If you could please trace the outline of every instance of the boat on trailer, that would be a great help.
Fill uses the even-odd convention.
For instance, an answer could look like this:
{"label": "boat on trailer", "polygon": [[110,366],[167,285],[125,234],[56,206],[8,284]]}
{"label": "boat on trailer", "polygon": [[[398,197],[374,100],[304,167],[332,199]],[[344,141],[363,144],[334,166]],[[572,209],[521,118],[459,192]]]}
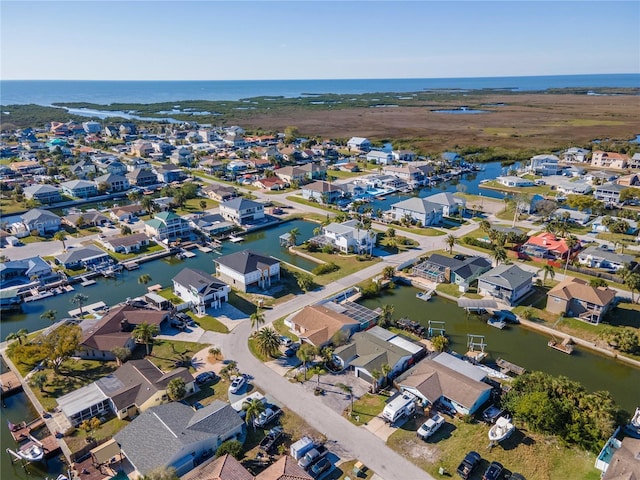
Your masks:
{"label": "boat on trailer", "polygon": [[515,431],[515,427],[508,416],[502,416],[497,419],[495,424],[490,428],[488,435],[490,442],[499,442],[507,439]]}

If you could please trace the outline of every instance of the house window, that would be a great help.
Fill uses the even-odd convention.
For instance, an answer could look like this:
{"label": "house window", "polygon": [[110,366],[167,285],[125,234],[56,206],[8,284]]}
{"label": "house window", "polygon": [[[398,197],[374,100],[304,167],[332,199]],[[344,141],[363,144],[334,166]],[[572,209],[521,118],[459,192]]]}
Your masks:
{"label": "house window", "polygon": [[560,303],[561,300],[559,298],[555,297],[554,298],[554,302],[556,303]]}

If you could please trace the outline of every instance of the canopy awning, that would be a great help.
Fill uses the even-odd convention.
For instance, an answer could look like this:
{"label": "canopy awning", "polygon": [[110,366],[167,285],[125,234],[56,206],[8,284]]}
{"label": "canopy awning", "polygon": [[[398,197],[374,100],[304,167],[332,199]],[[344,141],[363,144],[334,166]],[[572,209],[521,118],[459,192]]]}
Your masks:
{"label": "canopy awning", "polygon": [[479,299],[459,298],[457,301],[458,306],[462,308],[479,309],[497,309],[498,305],[495,300],[487,299]]}
{"label": "canopy awning", "polygon": [[93,460],[95,464],[104,464],[111,463],[111,461],[119,456],[121,452],[120,447],[114,438],[105,443],[91,450],[90,450]]}

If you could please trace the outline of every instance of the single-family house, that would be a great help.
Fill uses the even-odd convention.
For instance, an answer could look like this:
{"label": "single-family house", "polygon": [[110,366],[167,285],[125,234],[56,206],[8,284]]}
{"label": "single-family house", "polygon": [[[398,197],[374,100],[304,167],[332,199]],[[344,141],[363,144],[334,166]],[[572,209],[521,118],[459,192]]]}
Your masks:
{"label": "single-family house", "polygon": [[629,155],[613,152],[598,151],[593,151],[591,161],[592,166],[607,168],[620,169],[625,169],[629,160]]}
{"label": "single-family house", "polygon": [[629,161],[627,167],[633,170],[640,170],[640,152],[636,152]]}
{"label": "single-family house", "polygon": [[127,173],[126,176],[129,180],[130,184],[140,187],[143,187],[158,184],[157,174],[150,169],[138,168],[134,170]]}
{"label": "single-family house", "polygon": [[339,185],[337,185],[324,181],[317,181],[302,187],[302,197],[307,200],[312,199],[320,203],[327,204],[331,204],[336,203],[336,201],[344,196],[345,192],[343,188]]}
{"label": "single-family house", "polygon": [[142,215],[146,213],[145,208],[140,204],[132,204],[130,205],[120,206],[112,208],[109,212],[109,216],[114,220],[122,222],[126,221],[127,222],[133,221],[137,219],[138,215]]}
{"label": "single-family house", "polygon": [[431,254],[429,258],[413,267],[411,274],[418,277],[424,278],[437,283],[450,283],[460,285],[468,286],[481,275],[491,269],[491,263],[487,258],[478,256],[463,256],[457,255],[453,258],[439,254]]}
{"label": "single-family house", "polygon": [[565,239],[561,238],[550,232],[544,232],[531,237],[520,247],[520,252],[527,255],[538,258],[557,259],[566,258],[567,254],[569,254],[569,248]]}
{"label": "single-family house", "polygon": [[8,165],[10,169],[17,173],[23,174],[34,173],[42,168],[38,161],[32,160],[26,160],[24,161],[16,162],[12,162]]}
{"label": "single-family house", "polygon": [[[393,379],[405,370],[418,359],[426,354],[425,347],[378,326],[374,326],[370,330],[357,332],[352,335],[350,342],[334,349],[334,359],[344,368],[353,369],[355,376],[363,379],[368,383],[373,382],[373,371],[380,372],[385,364],[391,367],[388,379]],[[382,377],[375,379],[381,381]]]}
{"label": "single-family house", "polygon": [[307,180],[307,171],[298,166],[285,166],[275,170],[276,176],[291,186],[294,182],[299,185],[305,183]]}
{"label": "single-family house", "polygon": [[367,138],[359,137],[351,137],[347,143],[347,147],[350,151],[367,152],[371,149],[371,142]]}
{"label": "single-family house", "polygon": [[186,178],[184,171],[179,167],[172,165],[164,164],[159,166],[155,167],[158,182],[163,183],[180,182]]}
{"label": "single-family house", "polygon": [[182,480],[312,480],[313,478],[301,467],[293,457],[285,455],[255,476],[248,471],[239,461],[229,454],[225,454],[218,458],[212,458],[182,477]]}
{"label": "single-family house", "polygon": [[534,182],[535,181],[515,176],[500,176],[495,179],[500,183],[505,186],[513,188],[518,188],[525,187],[534,186]]}
{"label": "single-family house", "polygon": [[514,305],[531,291],[533,287],[532,280],[535,274],[524,270],[515,265],[511,265],[501,264],[481,275],[478,279],[478,293],[485,296],[490,296],[510,305]]}
{"label": "single-family house", "polygon": [[399,162],[411,162],[415,160],[416,156],[415,152],[408,150],[393,150],[392,155],[394,159],[395,160]]}
{"label": "single-family house", "polygon": [[620,204],[620,193],[627,188],[626,186],[613,183],[608,183],[597,187],[594,193],[594,197],[598,200],[602,201],[607,204],[616,205]]}
{"label": "single-family house", "polygon": [[481,381],[487,376],[482,370],[451,355],[443,352],[434,357],[422,360],[409,370],[397,378],[394,382],[401,391],[411,393],[421,400],[422,405],[433,405],[440,404],[463,415],[472,415],[491,398],[491,386]]}
{"label": "single-family house", "polygon": [[369,162],[380,165],[388,165],[394,163],[394,157],[392,153],[375,150],[371,150],[366,154],[366,158],[367,162]]}
{"label": "single-family house", "polygon": [[53,274],[50,264],[39,256],[19,260],[7,261],[0,264],[0,282],[3,288],[27,284],[35,280],[42,281],[52,276]]}
{"label": "single-family house", "polygon": [[180,238],[189,237],[191,234],[189,223],[181,217],[170,211],[165,211],[155,214],[155,217],[145,222],[145,231],[150,237],[154,237],[159,240],[174,240]]}
{"label": "single-family house", "polygon": [[413,197],[408,199],[401,201],[391,205],[391,210],[388,212],[395,221],[402,221],[406,218],[410,218],[414,222],[419,223],[424,226],[438,225],[442,223],[443,215],[443,206],[418,197]]}
{"label": "single-family house", "polygon": [[629,226],[625,232],[620,232],[629,235],[633,235],[638,232],[638,221],[626,218],[607,216],[599,216],[592,221],[591,226],[591,231],[598,233],[607,233],[611,231],[610,229],[611,225],[624,222]]}
{"label": "single-family house", "polygon": [[90,181],[84,180],[73,180],[61,183],[60,185],[64,193],[72,197],[79,198],[87,198],[98,195],[98,191],[95,183]]}
{"label": "single-family house", "polygon": [[635,261],[635,257],[633,255],[625,254],[620,254],[610,249],[605,245],[598,246],[592,246],[580,251],[577,258],[580,264],[593,268],[618,271],[625,267],[626,265],[631,264]]}
{"label": "single-family house", "polygon": [[112,236],[106,237],[100,240],[100,243],[109,250],[118,253],[127,254],[140,251],[144,247],[148,246],[150,240],[146,233],[135,233],[137,234]]}
{"label": "single-family house", "polygon": [[534,156],[530,159],[530,163],[528,170],[535,175],[549,176],[550,175],[558,175],[561,170],[559,163],[560,159],[555,155],[543,154]]}
{"label": "single-family house", "polygon": [[461,213],[464,213],[466,202],[464,198],[458,197],[448,192],[444,192],[424,197],[425,200],[434,204],[442,206],[443,216],[448,217],[452,217]]}
{"label": "single-family house", "polygon": [[635,480],[640,478],[640,439],[627,436],[619,440],[615,437],[611,437],[607,442],[598,456],[596,462],[596,468],[602,471],[601,480]]}
{"label": "single-family house", "polygon": [[107,188],[107,191],[110,193],[128,190],[130,188],[129,179],[124,176],[120,174],[110,173],[95,178],[94,182],[97,188],[100,188],[100,185],[104,184]]}
{"label": "single-family house", "polygon": [[448,164],[453,165],[458,164],[463,161],[463,157],[457,153],[455,152],[443,152],[441,155],[442,160]]}
{"label": "single-family house", "polygon": [[35,208],[26,212],[20,216],[21,221],[25,228],[28,232],[37,231],[40,236],[56,233],[60,228],[61,224],[61,220],[59,216],[47,210]]}
{"label": "single-family house", "polygon": [[592,324],[598,324],[602,319],[605,313],[612,308],[616,295],[616,291],[606,287],[591,287],[588,282],[582,279],[572,277],[568,277],[553,288],[547,294],[547,299],[546,310],[550,312],[575,317]]}
{"label": "single-family house", "polygon": [[35,200],[43,204],[49,204],[61,201],[62,199],[60,191],[57,187],[45,184],[35,184],[24,188],[24,194],[25,198]]}
{"label": "single-family house", "polygon": [[628,187],[640,187],[640,173],[633,173],[633,174],[622,176],[616,179],[616,184],[621,185]]}
{"label": "single-family house", "polygon": [[194,216],[189,220],[192,227],[200,231],[209,235],[217,235],[236,228],[236,224],[226,220],[219,214],[206,214],[202,215],[198,215]]}
{"label": "single-family house", "polygon": [[85,133],[90,134],[100,133],[102,128],[101,124],[99,122],[93,121],[88,121],[86,122],[82,122],[82,126],[85,132]]}
{"label": "single-family house", "polygon": [[207,308],[219,308],[223,302],[227,302],[230,289],[226,283],[201,270],[189,268],[184,268],[172,279],[173,285],[173,291],[177,296],[197,309],[198,313],[203,314]]}
{"label": "single-family house", "polygon": [[105,251],[94,245],[87,245],[89,246],[73,248],[69,250],[65,253],[55,256],[55,262],[67,269],[75,269],[88,268],[96,265],[112,263],[113,259]]}
{"label": "single-family house", "polygon": [[94,209],[91,209],[84,212],[70,213],[62,218],[62,223],[63,223],[73,228],[80,228],[102,226],[110,221],[109,218],[104,215],[100,212]]}
{"label": "single-family house", "polygon": [[271,177],[265,177],[258,179],[254,181],[254,186],[262,189],[274,191],[279,190],[286,188],[287,184],[284,180],[276,176]]}
{"label": "single-family house", "polygon": [[423,169],[417,166],[411,165],[405,165],[401,166],[388,166],[382,169],[382,173],[385,175],[390,175],[401,179],[413,188],[420,186],[425,184],[426,177]]}
{"label": "single-family house", "polygon": [[354,333],[360,330],[360,323],[349,316],[325,305],[313,305],[305,307],[301,310],[287,319],[285,322],[300,339],[317,347],[321,347],[331,342],[335,335],[339,335],[347,339]]}
{"label": "single-family house", "polygon": [[556,191],[562,193],[566,194],[579,195],[585,195],[590,194],[593,190],[592,186],[584,180],[572,182],[570,181],[556,183]]}
{"label": "single-family house", "polygon": [[344,253],[351,252],[359,253],[370,252],[375,245],[377,237],[375,233],[364,228],[359,228],[359,220],[351,220],[341,223],[332,223],[322,228],[322,235],[313,238],[311,241],[324,245],[329,244]]}
{"label": "single-family house", "polygon": [[588,157],[590,150],[580,148],[576,147],[571,147],[562,153],[562,161],[566,163],[584,163],[588,161]]}
{"label": "single-family house", "polygon": [[325,179],[327,171],[326,167],[318,163],[313,162],[309,162],[299,166],[299,167],[304,173],[307,181]]}
{"label": "single-family house", "polygon": [[272,283],[280,279],[280,261],[276,258],[265,256],[249,250],[241,251],[219,257],[214,261],[217,276],[234,288],[245,292],[252,288],[267,289],[271,287]]}
{"label": "single-family house", "polygon": [[210,198],[219,202],[227,201],[237,196],[237,190],[233,187],[215,183],[207,186],[202,189],[202,192],[206,194]]}
{"label": "single-family house", "polygon": [[551,218],[556,220],[565,221],[573,224],[582,225],[586,225],[589,221],[591,217],[589,213],[569,209],[565,208],[558,208],[551,214]]}
{"label": "single-family house", "polygon": [[264,204],[241,197],[237,197],[220,204],[220,213],[225,220],[233,222],[238,225],[242,225],[258,223],[265,218],[264,211]]}
{"label": "single-family house", "polygon": [[144,158],[149,157],[155,150],[151,142],[144,140],[140,139],[135,141],[131,145],[131,153],[132,155]]}
{"label": "single-family house", "polygon": [[178,147],[170,154],[169,161],[173,164],[181,166],[190,166],[194,160],[194,156],[191,150],[187,148],[183,147]]}

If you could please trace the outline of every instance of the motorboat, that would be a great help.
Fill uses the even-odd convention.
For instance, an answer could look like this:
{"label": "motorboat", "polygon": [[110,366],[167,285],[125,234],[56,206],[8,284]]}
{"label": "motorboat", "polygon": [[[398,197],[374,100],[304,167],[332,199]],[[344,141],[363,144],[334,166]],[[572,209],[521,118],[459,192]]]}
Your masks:
{"label": "motorboat", "polygon": [[502,330],[503,329],[507,326],[507,323],[503,320],[499,319],[495,317],[492,317],[488,319],[487,324],[494,327]]}
{"label": "motorboat", "polygon": [[21,458],[29,462],[34,462],[41,461],[44,457],[44,449],[39,445],[35,443],[30,442],[18,450],[17,453]]}
{"label": "motorboat", "polygon": [[490,429],[488,435],[490,442],[499,442],[504,440],[508,438],[512,434],[515,429],[515,427],[508,416],[501,416],[496,422]]}
{"label": "motorboat", "polygon": [[640,407],[637,407],[633,416],[630,421],[625,427],[625,433],[632,437],[640,439]]}

